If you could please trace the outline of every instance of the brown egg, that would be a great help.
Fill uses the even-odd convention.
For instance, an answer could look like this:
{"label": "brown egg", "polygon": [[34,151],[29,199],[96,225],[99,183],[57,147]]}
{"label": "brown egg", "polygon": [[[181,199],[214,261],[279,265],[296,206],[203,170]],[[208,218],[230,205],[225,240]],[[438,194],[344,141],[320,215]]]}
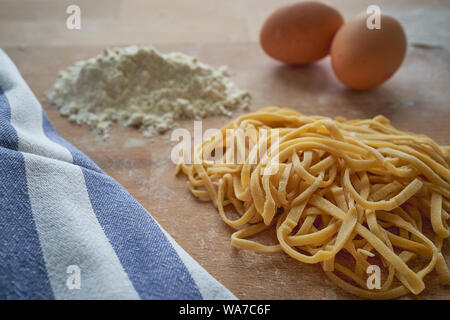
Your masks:
{"label": "brown egg", "polygon": [[282,7],[271,14],[262,27],[260,35],[260,42],[263,49],[269,56],[279,61],[291,64],[308,64],[316,61],[328,55],[332,39],[336,32],[343,23],[343,19],[340,13],[335,9],[323,3],[311,1],[305,1]]}
{"label": "brown egg", "polygon": [[369,16],[365,14],[361,14],[344,24],[336,34],[333,40],[331,48],[331,61],[334,72],[341,82],[352,89],[363,90],[372,88],[379,85],[388,79],[397,71],[405,57],[407,43],[405,34],[402,27],[398,21],[392,17],[384,14],[380,15],[380,29],[369,29],[366,24],[366,21]]}

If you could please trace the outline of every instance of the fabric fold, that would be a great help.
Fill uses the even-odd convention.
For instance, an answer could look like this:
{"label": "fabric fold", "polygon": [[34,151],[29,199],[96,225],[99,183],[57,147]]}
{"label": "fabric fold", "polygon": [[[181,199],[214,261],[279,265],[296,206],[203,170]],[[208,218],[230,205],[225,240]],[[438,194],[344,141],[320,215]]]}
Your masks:
{"label": "fabric fold", "polygon": [[[234,295],[214,278],[182,249],[137,201],[117,182],[106,174],[89,158],[56,133],[38,101],[8,56],[0,49],[0,260],[6,263],[0,264],[0,298],[9,299],[237,299]],[[76,275],[79,279],[79,286],[75,288],[68,283]],[[73,265],[79,272],[73,275]]]}

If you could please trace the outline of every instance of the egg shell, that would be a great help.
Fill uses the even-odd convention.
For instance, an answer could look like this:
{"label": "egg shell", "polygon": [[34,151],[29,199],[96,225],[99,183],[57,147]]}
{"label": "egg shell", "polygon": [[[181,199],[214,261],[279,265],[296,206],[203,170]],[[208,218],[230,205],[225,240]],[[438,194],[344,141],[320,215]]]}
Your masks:
{"label": "egg shell", "polygon": [[319,2],[309,1],[305,1],[282,7],[278,9],[269,16],[262,27],[260,35],[260,42],[263,49],[268,55],[275,59],[288,64],[308,64],[321,59],[328,55],[333,37],[344,21],[340,13],[332,7]]}
{"label": "egg shell", "polygon": [[405,34],[402,27],[398,21],[394,18],[385,14],[381,14],[380,19],[380,29],[369,29],[366,24],[367,19],[369,16],[365,14],[361,14],[343,25],[336,34],[333,40],[331,48],[331,59],[332,67],[336,75],[341,82],[350,88],[358,90],[366,90],[377,86],[389,79],[398,70],[404,59],[406,52],[407,42]]}

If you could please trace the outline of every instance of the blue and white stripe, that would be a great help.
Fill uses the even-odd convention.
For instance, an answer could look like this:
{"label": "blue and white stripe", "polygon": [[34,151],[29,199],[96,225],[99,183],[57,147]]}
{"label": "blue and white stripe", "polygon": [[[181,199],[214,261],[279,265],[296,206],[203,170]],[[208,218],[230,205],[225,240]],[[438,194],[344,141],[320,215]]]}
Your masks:
{"label": "blue and white stripe", "polygon": [[[93,163],[89,158],[56,134],[37,100],[7,55],[0,49],[0,262],[0,298],[7,299],[235,299],[234,295],[218,282],[190,257],[157,223],[150,215],[128,192]],[[81,289],[71,289],[66,286],[68,275],[65,271],[69,265],[77,265],[81,271]]]}

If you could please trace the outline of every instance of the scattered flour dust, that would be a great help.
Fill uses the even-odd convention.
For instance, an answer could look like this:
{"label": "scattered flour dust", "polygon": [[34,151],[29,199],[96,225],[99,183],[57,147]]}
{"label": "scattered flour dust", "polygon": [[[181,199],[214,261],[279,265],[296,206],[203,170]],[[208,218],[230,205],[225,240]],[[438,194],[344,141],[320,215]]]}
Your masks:
{"label": "scattered flour dust", "polygon": [[247,108],[250,102],[250,94],[246,91],[238,89],[229,77],[228,70],[225,66],[216,69],[199,61],[194,57],[177,52],[162,54],[152,47],[131,46],[123,48],[106,49],[99,55],[85,61],[80,61],[60,73],[54,85],[47,93],[48,100],[59,108],[61,114],[68,117],[69,121],[79,124],[86,123],[98,133],[106,136],[113,122],[121,125],[138,127],[148,137],[155,131],[162,133],[175,127],[177,119],[199,119],[209,116],[231,116],[231,111],[239,107]]}

